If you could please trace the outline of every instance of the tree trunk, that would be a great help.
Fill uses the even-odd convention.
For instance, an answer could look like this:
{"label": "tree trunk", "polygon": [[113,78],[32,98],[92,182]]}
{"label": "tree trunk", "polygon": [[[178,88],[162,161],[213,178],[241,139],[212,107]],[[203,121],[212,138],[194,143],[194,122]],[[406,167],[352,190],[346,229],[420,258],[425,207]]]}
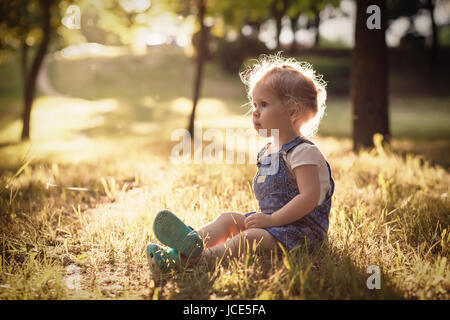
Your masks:
{"label": "tree trunk", "polygon": [[194,138],[194,128],[195,114],[200,94],[202,79],[204,60],[204,50],[206,34],[206,27],[204,23],[204,19],[206,8],[204,0],[198,0],[198,21],[200,25],[200,34],[199,47],[197,51],[197,59],[195,80],[193,100],[193,106],[189,121],[188,130],[193,140]]}
{"label": "tree trunk", "polygon": [[438,64],[438,51],[439,53],[438,33],[436,24],[434,16],[435,3],[434,0],[427,0],[426,6],[429,12],[431,20],[432,32],[431,54],[430,61],[430,65],[432,73],[433,75],[436,72]]}
{"label": "tree trunk", "polygon": [[[28,22],[27,19],[23,19],[25,20],[25,24],[23,26],[23,31],[19,33],[22,41],[21,52],[21,68],[22,76],[23,90],[23,94],[25,97],[25,92],[26,82],[28,70],[28,49],[29,47],[26,41],[29,31],[30,27]],[[29,15],[28,14],[27,9],[27,5],[24,1],[24,3],[22,3],[19,9],[20,15],[25,16]]]}
{"label": "tree trunk", "polygon": [[272,13],[275,20],[276,28],[276,33],[275,38],[276,44],[276,48],[277,50],[280,46],[280,42],[279,38],[281,33],[281,21],[282,17],[277,7],[277,4],[278,0],[274,0],[272,6]]}
{"label": "tree trunk", "polygon": [[320,19],[320,11],[318,11],[315,20],[316,31],[314,47],[317,48],[319,47],[320,43],[320,36],[319,29],[321,20]]}
{"label": "tree trunk", "polygon": [[50,25],[50,10],[51,0],[40,0],[40,4],[42,12],[42,23],[43,37],[42,41],[34,58],[32,66],[30,71],[27,75],[25,85],[24,109],[23,118],[23,127],[22,131],[21,140],[26,140],[30,138],[30,123],[32,104],[34,99],[36,87],[36,80],[50,41],[51,26]]}
{"label": "tree trunk", "polygon": [[297,44],[295,36],[297,29],[297,23],[300,16],[300,13],[293,18],[290,18],[291,26],[291,30],[293,34],[293,40],[291,44],[289,52],[294,55],[297,51]]}
{"label": "tree trunk", "polygon": [[[353,52],[352,63],[351,96],[353,108],[353,148],[356,152],[362,147],[373,147],[373,136],[376,132],[382,134],[384,138],[384,143],[389,143],[390,137],[388,110],[388,70],[387,51],[385,38],[386,20],[385,0],[359,0],[357,3],[357,12],[355,34],[355,44]],[[371,30],[366,26],[366,22],[370,15],[366,13],[367,7],[374,4],[380,8],[381,18],[381,28]]]}
{"label": "tree trunk", "polygon": [[23,41],[22,39],[21,56],[21,69],[22,73],[23,93],[25,97],[26,80],[27,80],[28,65],[27,63],[28,57],[28,46],[26,42],[26,36],[25,34]]}
{"label": "tree trunk", "polygon": [[[276,49],[279,49],[280,45],[280,37],[282,25],[282,19],[286,12],[288,7],[288,1],[290,0],[273,0],[271,7],[272,15],[274,17],[276,25]],[[278,3],[281,3],[281,7],[280,7]]]}

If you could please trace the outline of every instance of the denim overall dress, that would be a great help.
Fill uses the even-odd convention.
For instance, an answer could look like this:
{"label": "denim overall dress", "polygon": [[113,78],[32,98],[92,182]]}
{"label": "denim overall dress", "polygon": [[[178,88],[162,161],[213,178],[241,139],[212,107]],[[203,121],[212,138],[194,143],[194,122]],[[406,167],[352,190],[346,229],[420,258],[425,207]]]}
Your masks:
{"label": "denim overall dress", "polygon": [[[253,181],[253,189],[259,204],[259,208],[262,213],[271,214],[281,208],[297,195],[299,192],[295,176],[289,168],[284,159],[291,150],[302,143],[314,144],[312,142],[298,136],[293,140],[281,146],[280,151],[263,156],[269,144],[262,148],[258,154],[257,159],[258,170]],[[331,174],[331,169],[328,162],[326,162],[329,172],[331,188],[322,204],[317,206],[309,213],[298,220],[284,226],[264,228],[278,240],[289,250],[299,245],[307,244],[308,248],[312,249],[320,245],[327,236],[329,224],[329,215],[331,207],[331,199],[334,192],[334,181]],[[246,218],[256,212],[245,213]]]}

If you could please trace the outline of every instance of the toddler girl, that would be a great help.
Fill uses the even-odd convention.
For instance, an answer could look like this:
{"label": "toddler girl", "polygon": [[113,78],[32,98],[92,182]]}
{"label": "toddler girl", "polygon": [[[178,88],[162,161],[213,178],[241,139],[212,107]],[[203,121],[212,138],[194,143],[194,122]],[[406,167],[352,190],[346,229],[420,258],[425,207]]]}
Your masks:
{"label": "toddler girl", "polygon": [[332,196],[334,192],[334,183],[329,165],[321,151],[308,138],[315,134],[324,112],[326,95],[323,82],[308,64],[298,62],[294,59],[283,59],[280,55],[266,56],[241,74],[241,78],[246,85],[253,112],[253,126],[260,134],[274,139],[258,152],[257,161],[258,170],[253,181],[253,189],[259,204],[259,211],[244,214],[232,212],[223,213],[210,223],[195,231],[186,225],[171,212],[164,210],[157,214],[154,224],[155,235],[167,248],[152,244],[148,245],[147,252],[151,271],[165,270],[172,265],[189,261],[195,262],[201,257],[211,257],[236,256],[241,252],[246,252],[244,246],[256,244],[270,250],[280,245],[289,250],[297,246],[306,244],[310,248],[316,248],[327,236]]}

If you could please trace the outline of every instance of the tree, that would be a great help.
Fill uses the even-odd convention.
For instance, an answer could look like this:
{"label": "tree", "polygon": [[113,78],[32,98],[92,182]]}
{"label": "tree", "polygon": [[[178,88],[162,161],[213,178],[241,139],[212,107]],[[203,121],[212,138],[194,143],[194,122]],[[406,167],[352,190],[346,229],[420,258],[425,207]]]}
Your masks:
{"label": "tree", "polygon": [[436,71],[437,66],[439,62],[439,51],[438,32],[436,23],[434,15],[434,13],[436,5],[436,1],[434,0],[426,0],[424,6],[429,12],[430,17],[431,19],[432,33],[431,54],[430,65],[432,72],[433,73],[437,72]]}
{"label": "tree", "polygon": [[296,53],[297,45],[295,35],[298,29],[298,21],[302,13],[300,7],[298,6],[291,6],[287,12],[287,16],[289,17],[290,21],[291,29],[293,36],[293,38],[289,51],[292,55]]}
{"label": "tree", "polygon": [[206,31],[207,33],[206,27],[204,21],[205,16],[206,8],[205,0],[197,0],[197,8],[198,12],[197,15],[197,20],[200,27],[200,32],[198,45],[196,67],[195,82],[194,86],[193,99],[193,104],[192,111],[190,117],[188,126],[188,130],[191,136],[194,137],[194,128],[195,114],[198,103],[202,81],[203,75],[203,69],[205,57],[204,58],[205,53]]}
{"label": "tree", "polygon": [[278,49],[280,46],[280,42],[281,26],[282,18],[285,16],[290,4],[290,0],[273,0],[271,6],[270,5],[272,17],[275,19],[276,29],[276,48]]}
{"label": "tree", "polygon": [[[308,26],[316,29],[316,33],[314,45],[316,47],[318,47],[320,43],[320,37],[319,28],[322,21],[321,13],[327,6],[331,6],[335,8],[339,7],[341,0],[319,0],[317,1],[305,1],[305,6],[303,10],[307,15],[309,17],[309,21]],[[334,16],[332,15],[325,18],[331,18]]]}
{"label": "tree", "polygon": [[181,1],[171,0],[166,2],[166,4],[173,12],[185,16],[193,14],[196,16],[196,20],[199,31],[196,52],[196,65],[194,82],[192,108],[187,128],[192,138],[194,138],[194,126],[196,111],[200,97],[201,86],[202,84],[203,72],[205,61],[205,48],[207,37],[207,27],[205,24],[205,19],[207,12],[206,0],[192,0],[194,1],[185,0]]}
{"label": "tree", "polygon": [[430,66],[432,73],[435,72],[439,63],[439,54],[440,48],[438,38],[438,28],[434,17],[436,5],[439,0],[389,0],[386,2],[388,15],[388,20],[392,21],[400,17],[406,17],[409,19],[410,25],[408,32],[412,33],[416,31],[414,25],[414,18],[419,15],[421,10],[428,11],[431,23],[431,35]]}
{"label": "tree", "polygon": [[[30,139],[31,119],[31,113],[36,90],[36,84],[39,72],[52,40],[56,40],[56,31],[61,24],[62,13],[74,0],[32,0],[28,1],[18,0],[0,1],[0,31],[0,50],[5,51],[20,51],[22,71],[23,84],[24,107],[22,116],[23,124],[21,136],[21,140],[26,140]],[[132,9],[123,8],[120,0],[111,0],[103,2],[106,9],[121,17],[129,20],[128,27],[131,27],[136,24],[135,19],[136,15],[141,12]],[[33,57],[29,57],[30,47],[37,45],[36,52]],[[91,5],[85,0],[80,0],[76,3],[82,5]],[[29,67],[29,60],[31,60],[31,64]]]}
{"label": "tree", "polygon": [[134,47],[135,36],[139,29],[146,27],[151,20],[151,16],[159,13],[161,5],[153,1],[117,0],[94,1],[90,0],[77,0],[83,12],[83,17],[81,26],[83,35],[87,38],[88,41],[107,43],[111,42],[120,43],[131,46],[133,52],[144,53],[144,46],[138,48]]}
{"label": "tree", "polygon": [[[385,38],[386,20],[385,0],[359,0],[357,3],[357,11],[355,33],[355,45],[352,58],[351,97],[353,108],[353,149],[356,151],[363,147],[373,147],[373,134],[378,133],[383,135],[385,144],[390,141],[390,136],[388,112],[388,69],[387,50]],[[369,29],[368,24],[378,17],[379,25],[374,29]],[[367,8],[372,5],[376,5],[379,10],[374,13],[367,13]]]}
{"label": "tree", "polygon": [[242,27],[245,25],[249,26],[253,29],[253,33],[257,35],[262,24],[271,17],[270,6],[273,0],[248,0],[244,1],[240,0],[230,0],[226,1],[218,0],[213,0],[208,2],[211,15],[219,16],[222,20],[225,28],[225,33],[230,30],[234,30],[242,34]]}
{"label": "tree", "polygon": [[[37,77],[50,42],[52,30],[52,24],[58,24],[60,19],[52,19],[52,13],[60,2],[53,0],[26,1],[15,0],[3,2],[0,11],[3,20],[2,27],[9,37],[14,39],[16,43],[20,43],[19,49],[21,53],[22,76],[24,85],[24,108],[22,117],[23,121],[23,126],[21,136],[21,140],[26,140],[30,138],[30,121],[32,106],[35,94]],[[34,56],[31,60],[31,67],[28,67],[29,42],[34,42],[38,42],[38,47]],[[30,34],[33,30],[35,34],[40,28],[42,37],[36,36],[30,41]],[[2,46],[4,50],[6,46]]]}
{"label": "tree", "polygon": [[287,11],[287,15],[291,21],[291,27],[294,37],[291,47],[290,51],[294,54],[296,46],[295,35],[298,28],[298,20],[302,15],[307,18],[307,28],[311,28],[311,27],[316,29],[316,35],[314,45],[316,48],[319,44],[319,27],[321,22],[321,18],[320,14],[326,7],[330,5],[335,8],[339,7],[340,1],[342,0],[303,0],[293,1],[291,0]]}

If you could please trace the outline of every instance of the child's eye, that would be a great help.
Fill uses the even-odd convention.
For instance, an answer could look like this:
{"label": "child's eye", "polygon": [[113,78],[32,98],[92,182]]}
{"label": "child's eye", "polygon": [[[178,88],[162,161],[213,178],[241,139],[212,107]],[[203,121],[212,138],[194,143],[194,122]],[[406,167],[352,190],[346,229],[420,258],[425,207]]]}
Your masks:
{"label": "child's eye", "polygon": [[[263,108],[268,106],[268,103],[264,101],[263,101],[259,104],[261,108],[262,106]],[[253,105],[252,103],[252,108],[253,110],[257,109],[258,106],[255,102]]]}

